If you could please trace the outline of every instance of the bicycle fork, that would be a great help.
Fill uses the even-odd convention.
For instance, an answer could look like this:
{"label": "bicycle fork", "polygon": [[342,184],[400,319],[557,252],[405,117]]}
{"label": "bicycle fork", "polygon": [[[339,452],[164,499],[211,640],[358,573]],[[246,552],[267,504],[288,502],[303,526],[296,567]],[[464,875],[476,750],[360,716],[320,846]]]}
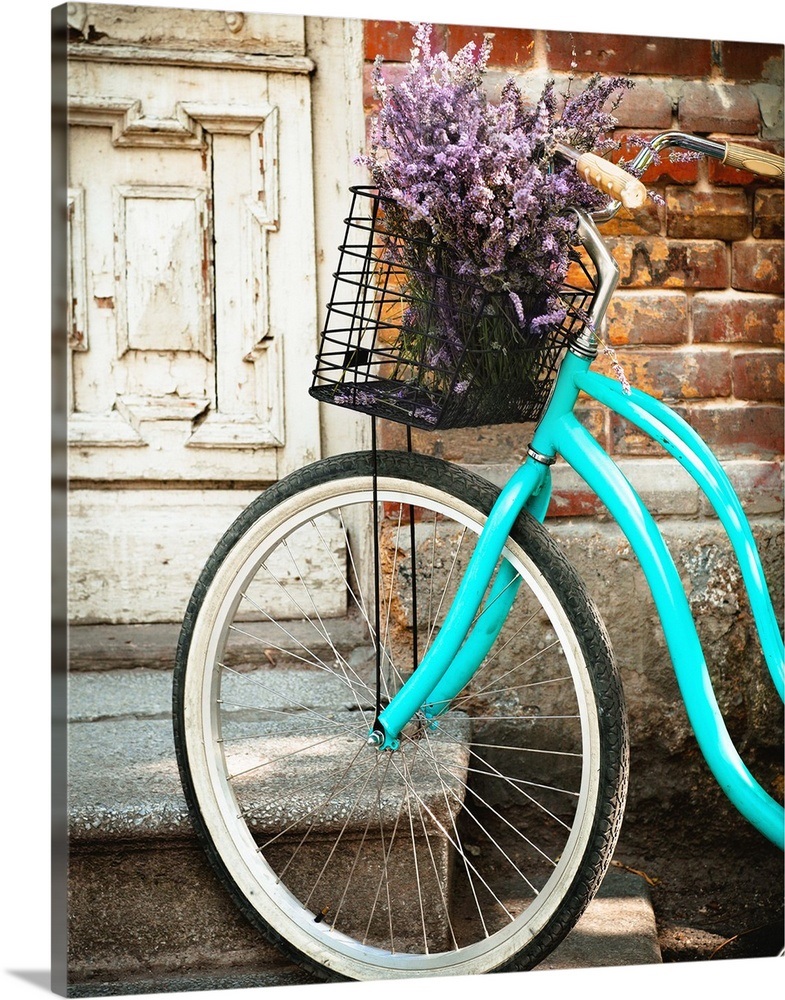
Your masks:
{"label": "bicycle fork", "polygon": [[[440,630],[414,672],[377,717],[368,741],[381,749],[397,750],[401,732],[418,712],[434,721],[473,677],[502,628],[520,587],[520,578],[507,560],[502,558],[504,546],[516,520],[525,506],[539,521],[544,519],[551,491],[550,466],[555,459],[555,450],[536,451],[533,443],[526,460],[504,487],[489,514]],[[549,414],[571,411],[579,392],[560,371],[547,411],[540,425],[554,419]],[[562,369],[570,358],[578,356],[567,353]],[[489,586],[498,565],[498,571],[489,593]],[[583,360],[582,369],[589,364]]]}
{"label": "bicycle fork", "polygon": [[398,749],[400,733],[417,712],[422,711],[426,718],[435,719],[471,679],[501,630],[514,601],[520,582],[515,570],[503,559],[482,612],[479,607],[501,557],[508,534],[529,497],[541,488],[543,478],[538,466],[526,463],[515,474],[499,496],[480,535],[452,604],[435,639],[414,672],[379,715],[369,739],[381,749]]}

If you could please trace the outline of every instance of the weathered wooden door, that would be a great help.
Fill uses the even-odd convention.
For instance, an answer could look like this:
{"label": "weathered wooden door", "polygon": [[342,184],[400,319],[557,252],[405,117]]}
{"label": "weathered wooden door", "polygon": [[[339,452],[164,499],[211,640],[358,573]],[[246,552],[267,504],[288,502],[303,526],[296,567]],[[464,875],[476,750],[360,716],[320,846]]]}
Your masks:
{"label": "weathered wooden door", "polygon": [[319,454],[319,408],[307,396],[317,331],[310,61],[306,56],[303,17],[78,4],[69,5],[72,43],[69,47],[69,479],[69,548],[70,616],[73,622],[178,621],[201,564],[226,525],[258,490]]}

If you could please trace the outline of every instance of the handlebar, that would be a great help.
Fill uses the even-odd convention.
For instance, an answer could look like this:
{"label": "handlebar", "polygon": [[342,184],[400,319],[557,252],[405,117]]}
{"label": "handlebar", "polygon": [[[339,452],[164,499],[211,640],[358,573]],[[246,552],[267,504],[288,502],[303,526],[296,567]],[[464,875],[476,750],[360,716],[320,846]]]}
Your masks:
{"label": "handlebar", "polygon": [[601,191],[611,194],[613,198],[627,208],[639,208],[647,199],[647,191],[644,185],[633,175],[617,165],[590,152],[580,154],[568,147],[558,143],[556,149],[561,155],[573,161],[577,172],[588,182]]}
{"label": "handlebar", "polygon": [[556,152],[573,163],[581,176],[598,189],[611,195],[612,199],[604,209],[592,214],[596,222],[609,221],[621,207],[639,208],[647,198],[646,188],[637,178],[644,173],[662,149],[675,147],[709,156],[735,168],[749,171],[763,177],[782,180],[785,170],[785,159],[776,154],[727,141],[712,140],[677,131],[669,131],[658,134],[640,150],[629,166],[629,171],[593,153],[582,153],[562,144],[557,144]]}
{"label": "handlebar", "polygon": [[782,179],[785,160],[781,157],[766,151],[752,149],[739,144],[726,142],[725,147],[726,151],[722,162],[739,169],[743,169],[762,176]]}

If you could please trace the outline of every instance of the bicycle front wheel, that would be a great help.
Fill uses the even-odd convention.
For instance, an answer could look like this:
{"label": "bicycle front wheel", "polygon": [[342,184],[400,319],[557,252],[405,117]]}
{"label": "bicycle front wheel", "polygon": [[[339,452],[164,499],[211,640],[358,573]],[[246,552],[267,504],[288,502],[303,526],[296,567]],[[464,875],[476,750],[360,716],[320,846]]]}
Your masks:
{"label": "bicycle front wheel", "polygon": [[521,584],[502,632],[473,679],[434,724],[418,715],[403,732],[398,750],[378,751],[368,740],[380,691],[385,702],[412,672],[438,630],[497,490],[484,480],[424,456],[381,452],[349,455],[317,463],[268,489],[239,517],[216,548],[196,586],[180,636],[174,687],[175,739],[183,784],[198,834],[220,878],[250,920],[293,958],[322,978],[376,979],[396,976],[466,974],[533,967],[566,935],[594,893],[610,860],[622,815],[627,769],[627,738],[621,691],[606,633],[581,583],[540,524],[522,513],[503,551]]}

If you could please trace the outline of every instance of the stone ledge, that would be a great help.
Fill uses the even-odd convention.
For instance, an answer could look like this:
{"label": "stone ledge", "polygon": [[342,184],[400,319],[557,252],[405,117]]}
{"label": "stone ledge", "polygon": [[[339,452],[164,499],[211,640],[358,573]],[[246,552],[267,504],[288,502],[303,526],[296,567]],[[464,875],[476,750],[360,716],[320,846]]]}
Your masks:
{"label": "stone ledge", "polygon": [[[627,458],[618,456],[613,459],[631,483],[654,516],[682,517],[690,519],[699,517],[716,522],[717,518],[711,506],[691,476],[673,458]],[[783,467],[781,461],[763,461],[752,459],[738,459],[722,464],[748,516],[767,515],[781,515],[783,507]],[[552,468],[553,496],[547,519],[554,519],[553,524],[558,524],[558,518],[590,516],[605,512],[605,508],[577,474],[564,461],[558,460]],[[511,464],[462,464],[463,468],[485,478],[501,488],[518,467]]]}

